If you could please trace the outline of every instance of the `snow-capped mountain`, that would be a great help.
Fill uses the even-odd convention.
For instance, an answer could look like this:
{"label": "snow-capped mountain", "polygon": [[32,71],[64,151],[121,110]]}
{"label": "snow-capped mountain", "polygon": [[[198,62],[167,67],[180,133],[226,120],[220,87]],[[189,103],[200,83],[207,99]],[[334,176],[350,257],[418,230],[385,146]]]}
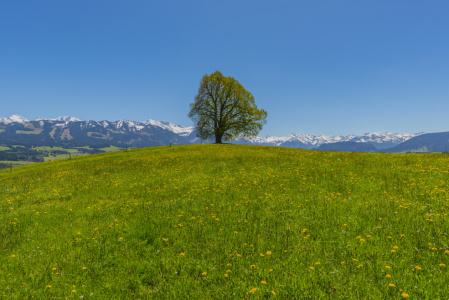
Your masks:
{"label": "snow-capped mountain", "polygon": [[22,117],[18,115],[13,115],[8,118],[1,118],[0,116],[0,124],[5,124],[5,125],[13,123],[19,123],[24,124],[29,122],[28,120],[23,117]]}
{"label": "snow-capped mountain", "polygon": [[0,145],[24,145],[33,146],[42,145],[65,146],[77,147],[82,146],[103,146],[112,145],[120,147],[144,147],[174,144],[189,144],[196,141],[193,127],[186,127],[166,122],[162,122],[153,120],[149,120],[142,122],[123,120],[112,122],[104,120],[102,121],[95,121],[91,120],[83,121],[77,118],[71,116],[67,116],[55,118],[37,118],[31,121],[17,115],[14,115],[8,118],[0,118]]}
{"label": "snow-capped mountain", "polygon": [[81,121],[81,120],[71,116],[61,116],[59,117],[54,119],[36,118],[35,121],[47,121],[64,122],[72,122]]}
{"label": "snow-capped mountain", "polygon": [[287,147],[303,148],[308,149],[317,148],[322,145],[325,144],[341,142],[350,142],[371,143],[379,149],[385,149],[394,146],[423,133],[412,134],[404,133],[392,133],[388,132],[386,133],[366,133],[362,135],[332,136],[305,134],[299,134],[293,133],[284,137],[266,136],[265,138],[257,137],[249,141],[240,141],[238,142],[244,144],[265,145]]}
{"label": "snow-capped mountain", "polygon": [[[144,147],[175,144],[189,144],[201,142],[196,136],[195,127],[186,127],[167,122],[149,120],[142,122],[123,120],[112,122],[104,120],[100,121],[89,120],[85,121],[69,116],[60,117],[52,119],[40,118],[30,121],[18,115],[14,115],[8,118],[0,118],[0,145],[46,145],[79,146],[112,145],[120,147]],[[333,136],[292,133],[283,137],[268,136],[264,137],[256,137],[249,141],[241,140],[233,141],[233,143],[312,149],[316,149],[325,144],[346,142],[369,143],[381,150],[393,147],[412,138],[421,134],[395,133],[368,133],[361,135]]]}
{"label": "snow-capped mountain", "polygon": [[160,127],[168,130],[178,134],[181,136],[188,136],[192,134],[195,128],[193,127],[186,127],[170,123],[170,122],[157,121],[149,119],[149,120],[144,122],[144,124],[149,124],[151,125]]}

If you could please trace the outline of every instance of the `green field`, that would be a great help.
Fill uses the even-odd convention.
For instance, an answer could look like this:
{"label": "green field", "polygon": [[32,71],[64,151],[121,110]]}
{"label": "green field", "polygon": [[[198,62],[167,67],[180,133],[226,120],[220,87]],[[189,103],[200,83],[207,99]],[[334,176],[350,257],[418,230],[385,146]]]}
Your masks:
{"label": "green field", "polygon": [[0,299],[7,299],[203,299],[402,299],[448,299],[449,266],[448,217],[449,154],[380,154],[323,152],[284,148],[210,144],[141,149],[86,156],[0,171],[0,230],[1,240]]}
{"label": "green field", "polygon": [[32,131],[22,130],[16,130],[16,134],[40,134],[43,130],[44,129],[37,128],[33,128],[33,130]]}
{"label": "green field", "polygon": [[114,146],[108,146],[110,147],[100,148],[100,150],[107,152],[112,152],[117,151],[124,150],[124,149]]}
{"label": "green field", "polygon": [[33,162],[21,161],[0,161],[0,164],[4,164],[8,166],[8,167],[10,166],[14,167],[26,165],[33,164]]}
{"label": "green field", "polygon": [[[13,149],[5,146],[0,146],[0,152],[10,150],[16,155],[14,156],[9,156],[9,160],[0,161],[0,169],[9,168],[10,166],[14,167],[43,161],[47,162],[62,159],[69,159],[75,157],[88,155],[94,151],[101,152],[110,152],[124,150],[124,149],[114,146],[96,149],[88,146],[84,147],[67,148],[59,147],[42,146],[36,147],[28,147],[28,152],[23,152],[24,146],[13,146]],[[91,150],[90,153],[84,150]],[[17,147],[20,151],[15,151]]]}

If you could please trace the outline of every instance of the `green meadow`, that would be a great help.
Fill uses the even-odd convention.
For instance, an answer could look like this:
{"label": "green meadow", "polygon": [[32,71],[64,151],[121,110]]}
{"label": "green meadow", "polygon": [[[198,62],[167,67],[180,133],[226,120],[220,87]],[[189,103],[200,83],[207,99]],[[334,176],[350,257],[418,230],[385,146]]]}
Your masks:
{"label": "green meadow", "polygon": [[171,299],[448,299],[449,265],[448,216],[449,154],[384,154],[324,152],[272,147],[209,144],[141,149],[100,154],[29,165],[0,171],[0,299]]}
{"label": "green meadow", "polygon": [[[14,167],[31,164],[41,161],[47,162],[62,159],[70,159],[74,157],[88,155],[91,153],[111,152],[115,151],[126,150],[115,146],[111,146],[103,148],[92,148],[88,146],[82,147],[69,148],[57,147],[43,146],[28,148],[24,146],[16,145],[11,149],[10,147],[0,146],[0,157],[2,151],[12,150],[13,153],[9,157],[10,160],[0,160],[0,170],[2,169]],[[26,148],[26,151],[13,151],[18,149],[16,148]]]}

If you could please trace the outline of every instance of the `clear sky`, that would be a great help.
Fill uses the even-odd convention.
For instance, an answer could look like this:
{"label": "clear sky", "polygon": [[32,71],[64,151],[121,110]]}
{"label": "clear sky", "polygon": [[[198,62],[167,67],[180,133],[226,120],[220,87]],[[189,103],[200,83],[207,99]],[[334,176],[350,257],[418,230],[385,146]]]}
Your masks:
{"label": "clear sky", "polygon": [[187,115],[202,76],[219,70],[226,76],[232,76],[254,95],[258,106],[268,111],[267,123],[259,136],[272,135],[283,136],[293,132],[332,135],[361,134],[367,132],[432,132],[449,131],[449,1],[397,0],[324,0],[258,1],[242,0],[118,1],[112,0],[22,1],[0,0],[0,118],[18,114],[31,120],[37,117],[52,118],[69,115],[85,120],[127,120],[141,121],[152,119],[188,126],[193,126]]}

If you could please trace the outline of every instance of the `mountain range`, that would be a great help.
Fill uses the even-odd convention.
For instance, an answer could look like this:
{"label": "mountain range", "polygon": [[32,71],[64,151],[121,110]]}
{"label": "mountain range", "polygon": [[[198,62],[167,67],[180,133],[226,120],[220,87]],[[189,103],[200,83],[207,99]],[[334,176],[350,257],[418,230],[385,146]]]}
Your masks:
{"label": "mountain range", "polygon": [[[68,116],[51,119],[37,118],[31,121],[17,115],[6,118],[0,118],[0,145],[50,146],[77,147],[91,146],[96,148],[111,146],[135,148],[168,145],[190,144],[203,142],[196,137],[195,127],[186,127],[166,122],[151,120],[141,122],[122,120],[113,122],[107,121],[82,121],[74,117]],[[426,134],[422,133],[411,134],[405,133],[388,133],[368,133],[361,135],[333,136],[305,134],[299,134],[293,133],[283,137],[268,136],[264,137],[256,137],[248,141],[238,139],[232,143],[273,146],[338,151],[355,151],[372,152],[383,151],[387,152],[434,151],[449,151],[449,141],[443,133]],[[428,144],[435,142],[439,145]]]}

